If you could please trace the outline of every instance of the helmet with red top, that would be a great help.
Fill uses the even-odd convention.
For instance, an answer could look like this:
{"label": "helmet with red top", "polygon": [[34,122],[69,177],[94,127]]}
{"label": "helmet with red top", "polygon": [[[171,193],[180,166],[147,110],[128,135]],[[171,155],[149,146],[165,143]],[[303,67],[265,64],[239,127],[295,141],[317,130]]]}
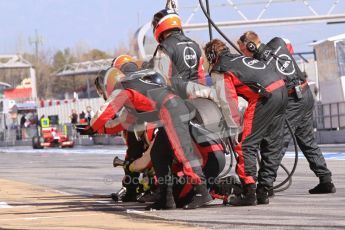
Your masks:
{"label": "helmet with red top", "polygon": [[182,30],[182,24],[181,20],[179,16],[175,10],[167,9],[163,9],[155,14],[152,20],[153,31],[155,39],[156,39],[159,43],[163,32],[175,29],[176,30]]}

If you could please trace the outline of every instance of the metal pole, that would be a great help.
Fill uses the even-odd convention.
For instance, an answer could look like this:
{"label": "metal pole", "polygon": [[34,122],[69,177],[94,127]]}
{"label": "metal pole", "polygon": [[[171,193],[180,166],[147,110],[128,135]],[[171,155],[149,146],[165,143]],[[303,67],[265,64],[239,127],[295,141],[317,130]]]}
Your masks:
{"label": "metal pole", "polygon": [[91,96],[90,95],[90,83],[88,78],[87,81],[87,95],[89,100]]}
{"label": "metal pole", "polygon": [[[209,20],[208,19],[208,24],[209,32],[210,42],[213,38],[212,31],[212,26]],[[207,13],[210,17],[210,15],[209,0],[204,0],[206,1],[206,5]]]}
{"label": "metal pole", "polygon": [[333,127],[332,116],[332,106],[331,105],[333,104],[329,104],[329,111],[330,123],[330,127],[331,131]]}
{"label": "metal pole", "polygon": [[337,116],[338,120],[337,118],[338,122],[338,125],[337,130],[341,129],[340,128],[340,115],[339,102],[337,102]]}

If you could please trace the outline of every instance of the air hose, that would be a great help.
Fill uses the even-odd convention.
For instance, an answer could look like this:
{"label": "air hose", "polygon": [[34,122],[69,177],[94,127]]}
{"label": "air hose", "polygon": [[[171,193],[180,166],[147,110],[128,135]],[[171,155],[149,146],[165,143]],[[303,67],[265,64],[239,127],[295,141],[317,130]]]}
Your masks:
{"label": "air hose", "polygon": [[230,161],[229,166],[226,171],[218,175],[216,179],[219,179],[224,177],[228,175],[230,172],[233,166],[234,157],[233,146],[232,142],[230,137],[223,140],[222,138],[220,139],[222,142],[223,146],[225,146],[228,154],[230,155]]}
{"label": "air hose", "polygon": [[[292,128],[287,119],[285,119],[285,122],[288,128],[293,140],[295,153],[295,158],[293,167],[290,173],[288,173],[288,171],[284,165],[283,164],[279,164],[288,175],[286,179],[277,185],[276,184],[273,188],[274,192],[280,192],[285,190],[289,188],[291,184],[292,177],[296,169],[298,161],[298,147],[296,138],[293,132]],[[289,183],[286,187],[282,188],[281,187],[285,184],[287,183],[288,181]]]}
{"label": "air hose", "polygon": [[208,20],[216,30],[230,45],[240,54],[242,54],[242,53],[234,43],[224,34],[214,22],[211,18],[209,14],[207,12],[204,5],[203,4],[202,0],[199,0],[199,3],[202,10],[204,14]]}
{"label": "air hose", "polygon": [[[280,164],[280,165],[287,174],[288,175],[287,177],[284,181],[273,187],[274,191],[274,192],[278,192],[283,191],[289,188],[292,182],[292,176],[294,173],[296,169],[298,160],[298,150],[296,138],[290,125],[288,121],[286,119],[285,121],[292,137],[294,143],[295,155],[295,159],[293,167],[291,172],[288,171],[286,167],[282,164]],[[239,54],[243,55],[243,54],[233,42],[223,33],[215,23],[207,12],[204,5],[202,0],[199,0],[199,3],[202,10],[209,23],[211,23],[215,30],[233,47]],[[229,168],[225,173],[224,173],[220,176],[222,176],[226,173],[231,170],[232,165],[232,161]],[[234,151],[234,147],[232,143],[229,143],[233,153],[235,153]],[[287,183],[288,182],[289,182],[289,184],[283,188],[281,187]]]}

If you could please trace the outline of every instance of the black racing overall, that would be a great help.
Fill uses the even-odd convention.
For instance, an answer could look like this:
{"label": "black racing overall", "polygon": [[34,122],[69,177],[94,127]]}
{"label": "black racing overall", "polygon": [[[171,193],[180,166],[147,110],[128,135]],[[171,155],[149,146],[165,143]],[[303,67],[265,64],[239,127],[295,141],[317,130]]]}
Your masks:
{"label": "black racing overall", "polygon": [[[287,101],[287,94],[283,80],[272,70],[272,68],[257,60],[252,58],[232,54],[229,52],[224,52],[212,69],[212,73],[214,72],[223,75],[222,80],[218,81],[217,85],[224,88],[226,96],[225,100],[237,101],[237,96],[241,96],[248,101],[248,106],[244,114],[242,136],[240,142],[235,147],[235,151],[238,155],[236,171],[244,185],[254,185],[257,180],[260,185],[272,188],[280,162],[279,157],[282,147],[282,130],[284,118],[284,112]],[[256,157],[259,150],[262,158],[261,166],[257,177]]]}
{"label": "black racing overall", "polygon": [[191,81],[198,82],[198,76],[202,63],[200,63],[200,59],[202,55],[199,45],[194,41],[187,37],[180,31],[173,31],[171,35],[170,35],[159,44],[158,49],[163,49],[165,53],[169,56],[172,62],[171,65],[171,72],[169,77],[172,83],[172,87],[181,98],[187,98],[186,91],[186,82]]}
{"label": "black racing overall", "polygon": [[[258,51],[254,56],[255,58],[275,67],[278,72],[282,75],[288,88],[288,104],[286,110],[286,117],[294,133],[299,147],[308,161],[310,168],[320,180],[321,183],[331,182],[332,173],[327,167],[325,160],[319,147],[318,146],[314,136],[313,118],[314,98],[306,80],[306,76],[300,69],[292,56],[287,49],[283,39],[276,37],[265,45],[263,44],[259,47]],[[284,142],[283,149],[281,153],[281,159],[283,158],[288,147],[292,137],[286,124],[285,123],[284,132]]]}

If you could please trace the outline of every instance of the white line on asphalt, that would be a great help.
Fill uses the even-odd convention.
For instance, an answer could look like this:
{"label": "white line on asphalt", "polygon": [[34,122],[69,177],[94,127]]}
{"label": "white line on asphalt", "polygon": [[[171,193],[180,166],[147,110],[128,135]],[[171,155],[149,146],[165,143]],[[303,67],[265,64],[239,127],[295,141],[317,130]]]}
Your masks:
{"label": "white line on asphalt", "polygon": [[[323,155],[326,160],[345,160],[345,153],[341,152],[323,152]],[[289,151],[285,154],[286,159],[287,158],[295,158],[295,152]],[[302,152],[299,152],[298,156],[300,159],[304,159],[305,158]]]}
{"label": "white line on asphalt", "polygon": [[70,196],[75,195],[77,194],[74,194],[62,191],[53,189],[54,190],[48,189],[47,189],[44,191],[49,192],[58,193],[64,195],[72,195]]}
{"label": "white line on asphalt", "polygon": [[9,205],[5,202],[0,202],[0,208],[12,208],[14,207]]}
{"label": "white line on asphalt", "polygon": [[132,209],[126,209],[126,212],[130,214],[130,213],[139,214],[145,214],[145,212],[144,211],[140,211]]}
{"label": "white line on asphalt", "polygon": [[98,214],[94,214],[84,215],[86,214],[80,215],[73,215],[57,216],[45,216],[29,217],[18,218],[4,219],[0,219],[0,221],[9,221],[14,220],[12,221],[19,220],[31,220],[48,219],[60,218],[77,217],[94,216],[99,215],[103,215],[100,213]]}

